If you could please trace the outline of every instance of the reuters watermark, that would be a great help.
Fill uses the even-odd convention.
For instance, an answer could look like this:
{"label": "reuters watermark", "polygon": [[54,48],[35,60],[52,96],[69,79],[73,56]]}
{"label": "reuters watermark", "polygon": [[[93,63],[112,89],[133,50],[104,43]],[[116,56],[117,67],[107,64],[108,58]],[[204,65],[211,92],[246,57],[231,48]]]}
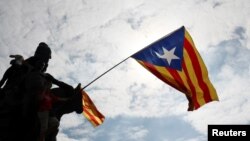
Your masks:
{"label": "reuters watermark", "polygon": [[238,141],[250,141],[250,125],[208,125],[208,141],[213,141],[217,139],[227,139],[231,138]]}

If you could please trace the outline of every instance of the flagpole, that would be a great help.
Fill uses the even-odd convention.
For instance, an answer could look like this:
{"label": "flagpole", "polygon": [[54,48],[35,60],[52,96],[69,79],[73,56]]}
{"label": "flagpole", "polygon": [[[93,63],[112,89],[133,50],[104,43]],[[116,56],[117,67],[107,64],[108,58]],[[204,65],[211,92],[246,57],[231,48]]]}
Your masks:
{"label": "flagpole", "polygon": [[[154,42],[153,42],[145,47],[141,49],[135,53],[126,58],[112,67],[96,78],[89,83],[85,86],[82,88],[85,89],[86,88],[101,77],[116,67],[127,60],[132,56],[141,51],[150,46],[156,42],[168,36],[174,32],[178,30],[180,29],[178,29],[166,35],[159,39]],[[183,25],[181,28],[185,28]]]}
{"label": "flagpole", "polygon": [[[141,49],[135,53],[126,58],[112,67],[100,75],[96,78],[90,82],[85,86],[82,88],[84,89],[88,87],[90,85],[97,80],[110,71],[119,65],[127,60],[132,56],[146,48],[152,45],[154,42],[145,47]],[[160,40],[165,37],[167,36],[167,35],[159,39]]]}
{"label": "flagpole", "polygon": [[83,89],[87,88],[87,87],[97,80],[110,71],[119,65],[127,60],[132,56],[134,55],[132,55],[128,57],[123,60],[112,67],[103,73],[93,80],[83,87]]}

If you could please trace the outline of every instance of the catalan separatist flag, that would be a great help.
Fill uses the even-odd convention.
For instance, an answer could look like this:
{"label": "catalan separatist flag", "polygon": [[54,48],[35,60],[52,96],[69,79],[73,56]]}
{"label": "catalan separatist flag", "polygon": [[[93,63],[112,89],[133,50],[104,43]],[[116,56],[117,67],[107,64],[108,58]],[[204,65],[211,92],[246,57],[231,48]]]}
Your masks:
{"label": "catalan separatist flag", "polygon": [[195,46],[193,41],[191,37],[187,31],[184,26],[175,31],[153,43],[140,51],[131,56],[131,57],[135,59],[143,66],[151,72],[160,79],[171,86],[185,94],[189,102],[188,111],[196,110],[203,105],[212,101],[219,100],[215,89],[210,81],[208,77],[208,72],[204,63]]}
{"label": "catalan separatist flag", "polygon": [[85,91],[82,90],[83,106],[83,114],[91,123],[94,127],[95,127],[103,123],[105,118],[98,110],[90,98]]}

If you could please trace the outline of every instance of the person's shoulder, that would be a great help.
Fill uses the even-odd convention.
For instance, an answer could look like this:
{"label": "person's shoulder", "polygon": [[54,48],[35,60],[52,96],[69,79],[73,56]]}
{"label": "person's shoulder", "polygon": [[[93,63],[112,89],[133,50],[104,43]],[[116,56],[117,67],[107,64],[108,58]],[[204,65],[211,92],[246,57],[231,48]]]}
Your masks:
{"label": "person's shoulder", "polygon": [[29,62],[27,63],[35,61],[37,59],[33,56],[30,57],[26,59],[25,58],[25,62]]}

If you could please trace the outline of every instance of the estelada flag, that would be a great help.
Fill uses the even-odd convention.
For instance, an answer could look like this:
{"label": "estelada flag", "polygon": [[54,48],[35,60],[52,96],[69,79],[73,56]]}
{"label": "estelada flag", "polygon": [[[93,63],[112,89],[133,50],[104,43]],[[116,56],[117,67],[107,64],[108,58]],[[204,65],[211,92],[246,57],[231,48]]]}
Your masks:
{"label": "estelada flag", "polygon": [[103,123],[105,118],[98,110],[88,95],[83,89],[82,92],[82,96],[83,110],[83,114],[94,127],[98,126]]}
{"label": "estelada flag", "polygon": [[175,31],[153,43],[148,46],[130,57],[136,59],[139,63],[164,82],[185,94],[189,102],[188,111],[196,110],[203,105],[212,101],[217,100],[218,102],[218,97],[215,89],[209,79],[207,69],[198,51],[197,50],[191,37],[187,31],[184,26]]}

